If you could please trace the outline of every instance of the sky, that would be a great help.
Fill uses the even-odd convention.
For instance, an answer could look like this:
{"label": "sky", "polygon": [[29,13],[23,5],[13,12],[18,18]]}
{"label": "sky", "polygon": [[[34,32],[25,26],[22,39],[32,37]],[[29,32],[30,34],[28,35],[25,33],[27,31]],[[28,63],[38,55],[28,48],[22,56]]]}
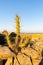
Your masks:
{"label": "sky", "polygon": [[15,19],[15,18],[17,14],[20,18],[20,31],[24,33],[24,32],[27,33],[43,33],[43,0],[0,0],[0,32],[4,30],[6,30],[10,32],[15,32],[16,29],[15,28],[16,25],[14,24],[16,24]]}

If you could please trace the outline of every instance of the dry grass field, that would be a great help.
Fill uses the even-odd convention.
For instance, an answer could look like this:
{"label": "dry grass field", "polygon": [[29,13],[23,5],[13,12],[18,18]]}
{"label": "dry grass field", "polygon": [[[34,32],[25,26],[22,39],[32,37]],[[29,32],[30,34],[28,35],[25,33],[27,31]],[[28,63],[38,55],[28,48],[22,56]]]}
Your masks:
{"label": "dry grass field", "polygon": [[22,37],[26,37],[24,36],[31,38],[31,40],[39,40],[39,38],[42,42],[43,40],[43,33],[26,33],[28,34],[24,33],[26,34],[21,34]]}

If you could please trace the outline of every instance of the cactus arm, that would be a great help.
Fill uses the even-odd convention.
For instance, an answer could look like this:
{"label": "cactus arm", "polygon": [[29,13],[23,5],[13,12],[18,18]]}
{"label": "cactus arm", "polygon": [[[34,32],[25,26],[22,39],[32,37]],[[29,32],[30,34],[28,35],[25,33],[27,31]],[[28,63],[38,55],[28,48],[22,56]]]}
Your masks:
{"label": "cactus arm", "polygon": [[8,46],[11,48],[12,48],[12,45],[11,44],[8,36],[6,36]]}
{"label": "cactus arm", "polygon": [[20,43],[19,46],[20,48],[21,46],[21,48],[26,46],[28,43],[29,39],[27,37],[24,43]]}

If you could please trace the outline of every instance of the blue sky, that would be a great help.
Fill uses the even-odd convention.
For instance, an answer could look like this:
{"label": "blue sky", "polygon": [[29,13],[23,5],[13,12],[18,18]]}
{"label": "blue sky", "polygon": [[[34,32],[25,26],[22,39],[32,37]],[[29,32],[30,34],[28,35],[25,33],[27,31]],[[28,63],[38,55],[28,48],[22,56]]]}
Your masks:
{"label": "blue sky", "polygon": [[30,33],[34,32],[37,33],[35,32],[42,33],[43,33],[43,0],[0,0],[0,32],[4,30],[6,30],[10,32],[13,31],[15,31],[15,18],[16,14],[18,14],[20,18],[20,20],[21,32],[28,32],[26,33],[32,32]]}

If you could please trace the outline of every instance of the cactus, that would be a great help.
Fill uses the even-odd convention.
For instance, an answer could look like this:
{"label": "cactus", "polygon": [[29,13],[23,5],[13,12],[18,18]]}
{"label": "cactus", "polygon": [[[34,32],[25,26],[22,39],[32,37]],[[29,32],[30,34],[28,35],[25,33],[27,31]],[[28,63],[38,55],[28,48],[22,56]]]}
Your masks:
{"label": "cactus", "polygon": [[16,15],[16,34],[19,35],[20,35],[20,23],[18,15]]}
{"label": "cactus", "polygon": [[[33,58],[37,58],[38,57],[38,52],[34,49],[30,43],[31,42],[32,36],[30,35],[30,37],[26,36],[26,34],[24,35],[22,37],[20,36],[20,21],[19,21],[19,18],[18,15],[16,15],[16,33],[13,32],[9,35],[9,33],[7,31],[3,31],[2,34],[4,34],[6,36],[7,44],[8,44],[8,46],[6,45],[6,47],[8,47],[9,48],[9,50],[7,49],[8,51],[10,50],[12,54],[11,56],[9,55],[10,53],[6,56],[6,54],[4,55],[5,58],[3,58],[3,55],[0,56],[1,59],[8,59],[8,61],[7,62],[9,63],[9,60],[11,60],[12,57],[16,58],[16,59],[19,65],[21,65],[21,63],[19,61],[17,56],[18,56],[19,51],[21,54],[23,54],[23,56],[27,56],[28,58],[30,58],[31,63],[33,65]],[[13,61],[15,60],[14,58]],[[28,46],[29,43],[29,46]],[[2,49],[2,46],[1,49]],[[43,48],[43,46],[42,47]],[[26,53],[26,52],[28,52]],[[3,37],[4,38],[4,37]],[[3,51],[3,50],[2,50]],[[6,51],[5,51],[6,52]],[[1,52],[0,52],[1,53]],[[2,56],[2,57],[1,57]],[[11,57],[11,58],[10,57]],[[8,65],[8,64],[7,64]],[[9,65],[10,65],[10,64]],[[12,65],[13,65],[13,64]]]}

